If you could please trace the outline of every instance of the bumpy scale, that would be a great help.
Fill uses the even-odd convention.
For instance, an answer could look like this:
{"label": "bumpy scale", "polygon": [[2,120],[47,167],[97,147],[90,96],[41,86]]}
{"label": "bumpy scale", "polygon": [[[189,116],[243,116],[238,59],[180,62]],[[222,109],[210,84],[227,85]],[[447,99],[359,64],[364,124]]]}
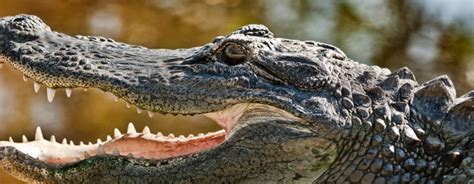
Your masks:
{"label": "bumpy scale", "polygon": [[52,137],[50,141],[45,141],[39,128],[35,140],[17,143],[12,140],[0,142],[0,167],[18,178],[32,182],[69,183],[152,183],[169,182],[192,183],[248,182],[321,183],[474,183],[474,91],[458,97],[450,79],[445,75],[419,85],[408,67],[391,72],[387,69],[361,64],[351,60],[338,48],[324,43],[277,38],[263,25],[245,26],[226,36],[218,37],[206,45],[187,49],[152,49],[120,43],[107,38],[87,36],[70,36],[53,31],[37,17],[26,15],[0,18],[0,53],[6,62],[34,82],[34,91],[38,91],[43,84],[47,87],[48,100],[53,101],[55,89],[65,88],[68,98],[73,88],[96,88],[110,93],[136,107],[139,114],[142,109],[153,113],[193,115],[202,114],[214,120],[224,129],[214,133],[185,136],[154,134],[146,126],[140,134],[131,123],[125,135],[115,128],[113,136],[93,144],[68,145],[66,138],[61,145]]}

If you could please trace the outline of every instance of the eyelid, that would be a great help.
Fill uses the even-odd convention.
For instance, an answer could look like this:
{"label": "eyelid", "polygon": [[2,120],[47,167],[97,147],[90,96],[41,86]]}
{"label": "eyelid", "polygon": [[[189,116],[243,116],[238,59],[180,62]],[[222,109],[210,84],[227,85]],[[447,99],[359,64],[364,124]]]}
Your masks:
{"label": "eyelid", "polygon": [[246,55],[244,48],[238,45],[234,44],[233,44],[225,47],[225,54],[229,56],[230,57],[234,58],[238,58],[245,57]]}

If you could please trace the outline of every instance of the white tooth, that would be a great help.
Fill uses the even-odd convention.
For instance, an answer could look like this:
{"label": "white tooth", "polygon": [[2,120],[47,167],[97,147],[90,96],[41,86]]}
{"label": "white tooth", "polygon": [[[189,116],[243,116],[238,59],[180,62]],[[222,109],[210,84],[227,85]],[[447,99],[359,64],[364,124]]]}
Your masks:
{"label": "white tooth", "polygon": [[186,137],[184,135],[180,135],[179,137],[180,139],[184,139]]}
{"label": "white tooth", "polygon": [[47,88],[47,98],[50,103],[53,101],[55,94],[56,90],[51,88]]}
{"label": "white tooth", "polygon": [[159,133],[158,131],[157,136],[162,137],[163,135],[160,131]]}
{"label": "white tooth", "polygon": [[50,140],[51,143],[56,143],[56,139],[54,135],[51,135]]}
{"label": "white tooth", "polygon": [[14,143],[13,139],[11,138],[13,137],[9,137],[9,141],[10,143]]}
{"label": "white tooth", "polygon": [[138,114],[141,114],[142,112],[142,110],[138,108],[136,108]]}
{"label": "white tooth", "polygon": [[67,145],[67,139],[65,138],[63,138],[62,143],[63,145]]}
{"label": "white tooth", "polygon": [[112,155],[119,156],[120,154],[118,149],[116,148],[114,148],[112,152]]}
{"label": "white tooth", "polygon": [[80,141],[79,145],[81,146],[85,146],[84,145],[83,141]]}
{"label": "white tooth", "polygon": [[147,126],[145,126],[142,132],[144,134],[150,134],[151,132],[149,127]]}
{"label": "white tooth", "polygon": [[128,125],[127,132],[127,134],[132,134],[137,133],[134,125],[131,121]]}
{"label": "white tooth", "polygon": [[89,147],[90,146],[93,145],[92,142],[88,142]]}
{"label": "white tooth", "polygon": [[24,143],[28,142],[28,140],[26,136],[24,135],[22,135],[22,142]]}
{"label": "white tooth", "polygon": [[154,113],[150,111],[148,111],[148,115],[151,119],[154,115]]}
{"label": "white tooth", "polygon": [[122,136],[122,134],[116,127],[114,130],[114,138],[118,138],[118,137]]}
{"label": "white tooth", "polygon": [[43,136],[42,132],[40,127],[37,127],[36,130],[35,137],[35,141],[40,141],[44,139]]}
{"label": "white tooth", "polygon": [[85,93],[86,92],[89,90],[86,88],[83,89]]}
{"label": "white tooth", "polygon": [[194,138],[194,135],[193,134],[189,134],[188,137],[189,138]]}
{"label": "white tooth", "polygon": [[198,133],[198,135],[196,136],[200,137],[204,136],[204,133]]}
{"label": "white tooth", "polygon": [[72,93],[72,89],[70,88],[66,88],[65,91],[68,98],[70,98]]}
{"label": "white tooth", "polygon": [[114,101],[117,102],[119,101],[119,98],[116,96],[114,96]]}
{"label": "white tooth", "polygon": [[24,82],[28,81],[27,80],[27,78],[24,74],[23,77]]}
{"label": "white tooth", "polygon": [[170,138],[174,138],[175,137],[174,134],[171,133],[167,136]]}
{"label": "white tooth", "polygon": [[107,135],[106,139],[107,141],[111,141],[112,139],[113,138],[109,135]]}
{"label": "white tooth", "polygon": [[126,103],[126,107],[129,108],[132,106],[127,102]]}
{"label": "white tooth", "polygon": [[105,154],[105,150],[103,146],[104,145],[100,145],[98,146],[97,155],[100,156],[104,156]]}
{"label": "white tooth", "polygon": [[39,83],[35,82],[34,83],[34,89],[35,93],[38,93],[40,89],[41,85]]}
{"label": "white tooth", "polygon": [[70,140],[69,145],[74,146],[75,145],[73,141],[74,140]]}
{"label": "white tooth", "polygon": [[102,140],[101,139],[97,139],[97,143],[100,143],[98,144],[102,143]]}

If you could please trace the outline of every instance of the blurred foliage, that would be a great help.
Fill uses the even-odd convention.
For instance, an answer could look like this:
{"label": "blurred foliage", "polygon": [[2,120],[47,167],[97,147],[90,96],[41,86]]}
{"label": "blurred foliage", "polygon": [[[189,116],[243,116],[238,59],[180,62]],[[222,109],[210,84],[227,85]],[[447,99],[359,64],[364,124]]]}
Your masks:
{"label": "blurred foliage", "polygon": [[[21,13],[37,15],[55,30],[72,35],[97,35],[114,38],[119,41],[155,48],[169,48],[190,47],[204,44],[211,41],[215,36],[224,35],[246,24],[259,23],[267,25],[277,36],[297,39],[322,41],[338,46],[350,57],[357,61],[394,69],[407,66],[413,70],[420,83],[439,75],[446,74],[454,81],[460,95],[473,89],[474,83],[474,5],[469,0],[443,1],[433,1],[419,0],[415,1],[401,0],[369,0],[361,2],[355,0],[339,1],[310,0],[284,1],[260,0],[206,0],[202,1],[188,0],[177,1],[169,0],[102,1],[88,0],[0,0],[0,16],[15,15]],[[132,121],[140,128],[148,124],[153,130],[166,133],[185,134],[218,130],[218,126],[201,116],[189,117],[156,116],[150,120],[145,113],[137,114],[134,108],[127,109],[124,102],[115,103],[110,95],[94,90],[87,92],[77,89],[69,100],[60,92],[53,103],[47,103],[44,89],[38,94],[34,94],[31,80],[26,83],[21,81],[21,75],[7,66],[0,76],[0,102],[2,106],[0,113],[0,139],[5,139],[11,136],[18,141],[23,133],[32,139],[35,126],[41,125],[46,136],[54,134],[59,138],[67,137],[77,142],[81,140],[92,141],[99,137],[105,138],[107,132],[111,134],[114,126],[124,130],[128,122]],[[0,173],[0,184],[19,182],[8,175]],[[456,4],[465,9],[453,10],[446,3]]]}

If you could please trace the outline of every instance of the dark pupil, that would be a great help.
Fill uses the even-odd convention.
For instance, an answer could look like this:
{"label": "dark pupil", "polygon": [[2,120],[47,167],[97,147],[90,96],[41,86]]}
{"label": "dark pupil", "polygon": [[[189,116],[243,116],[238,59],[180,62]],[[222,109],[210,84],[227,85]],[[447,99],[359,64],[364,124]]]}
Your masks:
{"label": "dark pupil", "polygon": [[226,49],[227,54],[231,57],[239,57],[244,54],[242,48],[239,47],[239,46],[231,45],[233,46],[228,46]]}
{"label": "dark pupil", "polygon": [[230,65],[235,65],[243,63],[245,60],[246,56],[243,49],[239,46],[235,45],[230,45],[225,48],[224,52],[225,57],[223,58],[225,63],[229,64]]}

